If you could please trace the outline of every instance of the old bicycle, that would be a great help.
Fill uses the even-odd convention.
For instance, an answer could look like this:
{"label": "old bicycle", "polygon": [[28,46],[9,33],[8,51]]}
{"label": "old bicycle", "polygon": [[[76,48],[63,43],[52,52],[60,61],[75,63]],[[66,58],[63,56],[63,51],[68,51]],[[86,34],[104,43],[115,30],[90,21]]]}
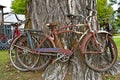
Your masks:
{"label": "old bicycle", "polygon": [[[14,14],[16,18],[16,19],[19,21],[15,23],[11,23],[11,27],[12,25],[14,29],[13,30],[13,34],[12,39],[11,39],[8,41],[10,45],[9,51],[10,59],[11,62],[13,66],[17,69],[21,71],[28,71],[28,69],[27,69],[20,64],[17,58],[16,53],[19,52],[17,48],[16,48],[11,45],[14,41],[15,39],[16,41],[16,38],[20,36],[22,33],[23,35],[24,30],[29,38],[29,32],[30,30],[32,34],[30,35],[32,40],[33,41],[35,42],[33,42],[35,47],[35,44],[39,43],[37,41],[36,43],[35,37],[38,36],[38,35],[34,33],[34,30],[24,29],[20,29],[19,27],[24,24],[28,22],[29,19],[23,20],[25,21],[20,20],[16,14]],[[39,61],[39,56],[35,56],[31,55],[31,57],[37,59],[35,64],[35,62],[34,61],[35,65],[34,63],[33,68],[37,63],[38,59]],[[10,14],[12,13],[8,13],[6,14]],[[12,47],[12,52],[11,50]],[[28,45],[27,47],[29,47]],[[24,38],[23,39],[24,41]],[[19,40],[18,41],[19,43]],[[17,45],[17,42],[16,43]],[[24,56],[23,57],[24,59]]]}
{"label": "old bicycle", "polygon": [[[40,36],[38,37],[34,37],[34,41],[35,39],[37,44],[33,44],[33,42],[30,36],[29,37],[24,33],[13,41],[11,45],[10,52],[15,51],[12,49],[16,48],[17,50],[16,54],[18,60],[21,64],[23,66],[29,70],[38,70],[43,68],[49,64],[51,60],[54,62],[58,61],[65,62],[71,59],[69,58],[78,50],[80,50],[82,55],[84,56],[84,59],[87,65],[92,69],[96,71],[105,71],[109,69],[113,66],[116,61],[117,57],[117,48],[114,41],[112,39],[111,34],[105,31],[97,31],[92,28],[91,24],[90,19],[94,19],[94,16],[89,16],[85,18],[84,17],[83,15],[70,15],[72,14],[68,15],[67,16],[72,19],[75,17],[80,17],[84,18],[84,24],[74,24],[67,26],[62,27],[58,29],[56,28],[57,24],[58,23],[48,23],[47,26],[50,30],[50,32],[51,33],[47,34],[41,31],[36,33]],[[32,54],[34,54],[34,56],[40,56],[39,61],[37,61],[37,64],[34,58],[33,60],[31,56],[28,56]],[[86,27],[86,30],[82,32],[77,30],[77,29],[82,26]],[[68,35],[66,36],[77,35],[74,37],[69,37],[63,38],[64,34]],[[35,46],[33,49],[32,46],[36,45]],[[72,38],[73,42],[70,41]],[[35,66],[32,65],[36,64]],[[82,45],[81,46],[81,47],[78,46]],[[30,45],[31,47],[29,47]]]}

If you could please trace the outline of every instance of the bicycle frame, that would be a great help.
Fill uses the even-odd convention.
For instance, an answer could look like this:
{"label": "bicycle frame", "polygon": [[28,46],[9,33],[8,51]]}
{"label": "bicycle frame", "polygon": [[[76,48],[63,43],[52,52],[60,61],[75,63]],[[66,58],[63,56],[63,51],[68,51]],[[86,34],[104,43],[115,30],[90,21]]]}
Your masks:
{"label": "bicycle frame", "polygon": [[[49,63],[52,59],[52,63],[56,62],[57,61],[65,62],[72,59],[70,59],[74,53],[79,52],[81,53],[84,58],[85,63],[92,69],[96,71],[105,71],[111,68],[111,66],[115,63],[117,56],[117,48],[114,42],[109,35],[111,35],[107,32],[103,31],[97,31],[96,24],[94,18],[94,16],[89,16],[86,18],[84,18],[84,24],[71,24],[67,26],[63,26],[62,28],[58,28],[60,29],[54,28],[58,25],[55,23],[51,23],[47,24],[47,26],[50,30],[50,33],[48,34],[45,33],[40,31],[40,33],[35,30],[31,30],[35,32],[32,33],[32,32],[28,30],[16,38],[15,39],[11,45],[10,50],[10,58],[15,67],[16,66],[15,62],[12,61],[14,60],[12,57],[13,53],[18,60],[23,67],[29,70],[36,70],[41,69],[49,64]],[[86,27],[85,30],[86,31],[78,31],[77,28],[78,30],[80,26]],[[72,16],[73,18],[76,16],[72,15],[70,15],[67,17]],[[40,61],[39,63],[37,62]],[[35,53],[35,57],[34,55]]]}
{"label": "bicycle frame", "polygon": [[[52,32],[48,35],[49,34],[45,34],[45,38],[42,40],[38,46],[38,47],[39,49],[38,50],[37,52],[40,52],[37,54],[41,54],[47,52],[56,52],[61,53],[59,52],[64,53],[67,54],[65,55],[71,56],[76,50],[79,45],[79,44],[83,38],[84,37],[90,32],[90,28],[89,28],[84,32],[77,31],[71,30],[67,30],[67,28],[71,29],[69,28],[84,26],[89,27],[91,27],[85,24],[77,24],[79,25],[75,25],[65,26],[61,28],[57,29],[55,29],[55,28],[50,31]],[[79,41],[75,43],[75,47],[72,49],[74,50],[64,49],[62,45],[62,44],[58,35],[61,34],[68,33],[69,32],[75,33],[81,35],[83,35],[77,40]],[[54,47],[54,48],[39,48],[39,47],[41,47],[41,45],[46,41],[44,40],[49,39]],[[58,45],[56,49],[56,43]]]}
{"label": "bicycle frame", "polygon": [[[81,52],[84,56],[83,50],[85,49],[82,47],[86,46],[84,45],[86,41],[91,37],[89,36],[92,36],[94,40],[96,45],[98,46],[99,43],[98,42],[96,38],[96,34],[99,32],[95,30],[92,30],[91,25],[87,20],[86,24],[79,24],[75,25],[65,26],[61,28],[57,29],[55,28],[51,29],[51,33],[49,35],[45,34],[45,38],[44,39],[40,44],[38,47],[42,47],[41,46],[47,38],[48,39],[51,41],[52,45],[54,45],[54,48],[42,48],[37,51],[41,53],[44,52],[42,53],[47,52],[57,52],[60,53],[58,52],[64,53],[69,56],[70,56],[76,51],[78,47],[80,42],[82,43],[81,48]],[[75,45],[72,50],[67,49],[63,49],[65,48],[63,47],[61,41],[59,37],[59,33],[60,34],[68,33],[69,32],[75,33],[78,34],[76,35],[81,34],[81,38],[80,36],[78,40],[74,45]],[[84,32],[71,30],[67,30],[67,27],[69,29],[75,27],[80,27],[81,26],[86,26],[87,28],[88,29]],[[91,52],[94,53],[102,53],[100,52]],[[101,32],[105,34],[107,33],[108,34],[107,32],[105,33],[106,32]],[[57,46],[58,44],[57,49],[55,45],[57,44]],[[83,42],[82,40],[83,38]]]}
{"label": "bicycle frame", "polygon": [[[76,51],[78,47],[80,42],[82,42],[81,51],[83,55],[84,53],[83,54],[83,49],[82,47],[86,46],[83,44],[85,43],[84,40],[86,41],[91,36],[93,36],[93,38],[96,43],[97,44],[98,44],[96,39],[96,35],[97,31],[93,30],[92,30],[90,22],[86,20],[84,24],[77,24],[75,25],[65,26],[61,28],[57,29],[53,26],[51,26],[51,33],[49,34],[41,33],[45,36],[44,38],[40,43],[38,46],[38,48],[36,49],[33,48],[32,40],[29,32],[27,31],[26,33],[28,37],[28,39],[30,43],[30,45],[33,50],[31,51],[29,52],[33,52],[34,51],[35,54],[43,54],[44,56],[44,53],[49,53],[47,52],[56,53],[64,53],[66,55],[70,56]],[[59,35],[60,34],[69,33],[67,32],[71,32],[74,33],[78,35],[80,34],[81,36],[74,45],[75,45],[72,50],[71,50],[64,48],[61,42]],[[40,48],[48,38],[49,42],[50,41],[53,46],[53,48]],[[86,26],[87,28],[88,29],[84,32],[74,30],[70,30],[70,28],[79,27],[81,26]],[[83,42],[82,40],[83,38]]]}

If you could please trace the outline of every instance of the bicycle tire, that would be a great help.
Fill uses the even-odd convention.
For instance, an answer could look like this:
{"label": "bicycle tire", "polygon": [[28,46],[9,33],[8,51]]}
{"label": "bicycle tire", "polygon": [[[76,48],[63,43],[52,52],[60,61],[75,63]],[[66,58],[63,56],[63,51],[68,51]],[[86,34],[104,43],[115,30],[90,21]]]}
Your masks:
{"label": "bicycle tire", "polygon": [[[94,40],[92,35],[88,37],[88,41],[87,38],[85,44],[84,49],[84,53],[83,51],[84,55],[84,58],[87,65],[92,69],[99,72],[103,72],[109,70],[115,63],[117,59],[117,55],[118,53],[116,45],[112,38],[109,36],[107,35],[106,37],[106,34],[97,34],[97,40],[100,44],[99,47],[96,47]],[[104,49],[102,53],[96,53],[98,54],[94,53],[89,53],[86,51],[93,52],[91,51],[96,51],[100,52],[100,49],[99,49],[101,46],[101,50],[104,46]],[[107,36],[107,41],[106,39]]]}
{"label": "bicycle tire", "polygon": [[20,64],[16,56],[17,50],[15,46],[13,45],[17,44],[18,38],[18,37],[14,39],[11,43],[9,48],[9,52],[10,60],[13,66],[20,71],[28,71],[28,69],[27,69]]}
{"label": "bicycle tire", "polygon": [[[33,70],[39,70],[45,68],[49,63],[51,59],[51,56],[42,55],[31,53],[32,54],[35,56],[35,55],[39,55],[39,59],[36,65],[33,67],[32,66],[25,63],[24,64],[24,60],[23,62],[20,56],[18,55],[20,55],[18,52],[17,56],[19,61],[23,66],[29,70],[35,71]],[[37,34],[40,36],[36,36],[34,35],[32,36],[36,39],[34,40],[40,41],[44,38],[44,34],[43,36],[42,33]],[[44,48],[42,47],[48,48],[46,47],[51,47],[51,44],[48,44],[48,42],[49,40],[46,40],[47,42],[43,42],[45,43],[40,47]],[[36,46],[33,48],[37,49],[39,47]],[[32,34],[31,33],[31,35],[32,35]],[[38,44],[38,43],[37,42],[37,44]],[[46,43],[47,43],[47,44],[46,45]],[[35,45],[35,44],[34,43],[34,45]],[[27,45],[27,47],[28,47],[28,46]]]}
{"label": "bicycle tire", "polygon": [[[22,50],[23,50],[25,49],[21,49],[17,46],[21,46],[21,47],[25,46],[25,44],[28,48],[30,46],[28,45],[30,44],[26,45],[28,43],[27,39],[28,41],[27,36],[26,34],[22,34],[22,35],[14,39],[11,45],[10,50],[10,59],[14,67],[21,71],[28,71],[28,69],[23,66],[18,59],[17,53],[18,54],[19,52],[20,55],[18,56],[21,56],[21,60],[25,60],[23,62],[27,64],[29,63],[30,64],[29,62],[31,62],[31,67],[33,67],[38,63],[39,57],[38,55],[31,54],[22,52]],[[38,42],[38,41],[33,38],[35,37],[32,37],[32,41],[33,39],[35,44],[35,41],[37,46]],[[34,34],[31,36],[35,35],[39,36],[40,35]],[[15,58],[16,59],[13,58],[14,56]],[[28,57],[30,58],[27,58]],[[31,59],[33,60],[30,60]]]}

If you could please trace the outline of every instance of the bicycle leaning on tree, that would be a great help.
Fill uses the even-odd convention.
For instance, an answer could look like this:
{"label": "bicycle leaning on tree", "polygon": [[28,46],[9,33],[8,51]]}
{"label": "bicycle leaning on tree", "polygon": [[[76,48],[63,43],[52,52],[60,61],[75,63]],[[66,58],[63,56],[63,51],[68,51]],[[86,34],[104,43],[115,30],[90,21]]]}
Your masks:
{"label": "bicycle leaning on tree", "polygon": [[[37,35],[31,36],[31,31],[26,32],[22,34],[18,37],[14,39],[14,40],[11,44],[10,50],[10,54],[15,53],[17,58],[17,59],[22,66],[22,68],[24,67],[25,69],[32,70],[38,70],[44,68],[52,61],[52,63],[55,63],[56,61],[67,62],[73,56],[75,52],[80,51],[80,52],[84,57],[84,59],[87,65],[92,69],[96,71],[101,71],[99,72],[105,71],[109,69],[113,66],[116,61],[117,57],[117,48],[115,43],[112,38],[112,36],[109,32],[103,31],[96,31],[98,30],[93,28],[93,27],[95,23],[95,16],[90,15],[85,18],[82,14],[76,15],[68,14],[67,17],[72,20],[72,19],[77,18],[81,18],[85,21],[84,22],[83,24],[79,23],[77,24],[73,24],[59,28],[56,28],[57,24],[58,23],[52,22],[53,23],[48,23],[47,26],[50,30],[50,32],[51,33],[47,34],[42,31],[37,32],[39,31],[32,32]],[[78,31],[79,27],[83,27],[86,29],[82,31]],[[92,10],[91,10],[91,12],[96,12]]]}
{"label": "bicycle leaning on tree", "polygon": [[[28,36],[32,36],[30,37],[34,36],[34,37],[37,35],[33,32],[36,32],[36,30],[26,29],[21,29],[20,26],[27,23],[29,20],[29,19],[24,20],[20,20],[16,14],[15,13],[11,13],[14,14],[18,22],[11,23],[12,28],[13,26],[13,31],[12,38],[8,40],[9,46],[10,44],[9,50],[10,56],[10,60],[13,66],[19,70],[22,71],[28,71],[28,69],[24,68],[19,62],[16,55],[17,49],[15,48],[14,47],[12,52],[11,49],[13,46],[12,45],[14,41],[15,43],[16,38],[21,36],[23,33],[27,35]],[[5,13],[8,14],[12,14],[10,13]],[[16,45],[18,41],[19,42],[18,40],[16,43]],[[39,60],[39,55],[38,58]],[[31,31],[31,35],[30,33]],[[32,33],[33,33],[33,34],[32,35]],[[24,40],[24,39],[23,38],[23,40]],[[35,42],[35,41],[34,40],[34,42]],[[34,56],[33,57],[34,59]]]}

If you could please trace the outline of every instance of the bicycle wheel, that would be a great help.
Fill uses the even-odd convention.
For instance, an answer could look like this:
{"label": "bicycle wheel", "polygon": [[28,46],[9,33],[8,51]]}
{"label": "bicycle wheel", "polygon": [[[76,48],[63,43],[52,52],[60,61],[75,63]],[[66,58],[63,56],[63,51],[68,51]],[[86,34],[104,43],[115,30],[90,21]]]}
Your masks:
{"label": "bicycle wheel", "polygon": [[16,53],[20,52],[19,51],[19,49],[15,46],[14,45],[18,44],[18,43],[21,38],[20,39],[16,38],[11,42],[11,44],[9,50],[10,60],[13,66],[17,69],[21,71],[28,71],[28,69],[27,69],[20,64],[17,58]]}
{"label": "bicycle wheel", "polygon": [[[31,49],[30,44],[28,40],[28,38],[26,34],[25,34],[21,35],[21,36],[16,38],[12,43],[10,49],[10,59],[14,67],[15,67],[19,70],[23,71],[27,71],[28,69],[24,67],[21,63],[18,58],[18,53],[19,55],[19,57],[21,61],[25,64],[29,65],[29,66],[33,67],[37,64],[39,59],[39,55],[30,53],[26,50],[29,49]],[[36,36],[34,35],[39,36],[35,34],[34,34],[31,36],[33,41],[34,41],[33,44],[34,42],[34,46],[32,47],[37,47],[38,42],[33,36],[32,38],[33,35]]]}
{"label": "bicycle wheel", "polygon": [[[24,60],[22,56],[20,56],[24,54],[18,53],[17,52],[17,57],[19,61],[23,66],[29,70],[39,70],[45,68],[49,63],[51,59],[51,56],[43,55],[36,54],[28,52],[30,51],[28,50],[32,50],[29,46],[31,45],[28,43],[28,40],[26,36],[26,40],[24,37],[25,40],[20,42],[25,43],[25,45],[21,47],[24,47],[23,51],[22,49],[21,51],[26,54],[25,50],[26,52],[28,49],[27,56],[25,56],[25,59],[29,59],[25,61],[27,62],[24,61]],[[37,49],[39,43],[37,42],[43,40],[44,36],[43,37],[42,33],[38,33],[40,34],[36,33],[37,35],[37,36],[31,33],[32,40],[34,47],[33,51],[35,49]],[[52,46],[51,45],[49,41],[50,40],[46,40],[42,46],[40,47],[45,48],[43,47],[47,48]],[[39,60],[37,61],[37,65],[33,58],[32,56],[39,56]],[[33,65],[34,64],[36,65]]]}
{"label": "bicycle wheel", "polygon": [[108,36],[104,34],[98,34],[97,37],[97,44],[95,41],[92,36],[92,35],[89,37],[85,44],[84,51],[84,56],[86,64],[92,69],[96,71],[100,71],[100,72],[109,70],[114,64],[115,63],[117,58],[117,52],[118,54],[117,49],[117,48],[115,43],[110,36]]}

